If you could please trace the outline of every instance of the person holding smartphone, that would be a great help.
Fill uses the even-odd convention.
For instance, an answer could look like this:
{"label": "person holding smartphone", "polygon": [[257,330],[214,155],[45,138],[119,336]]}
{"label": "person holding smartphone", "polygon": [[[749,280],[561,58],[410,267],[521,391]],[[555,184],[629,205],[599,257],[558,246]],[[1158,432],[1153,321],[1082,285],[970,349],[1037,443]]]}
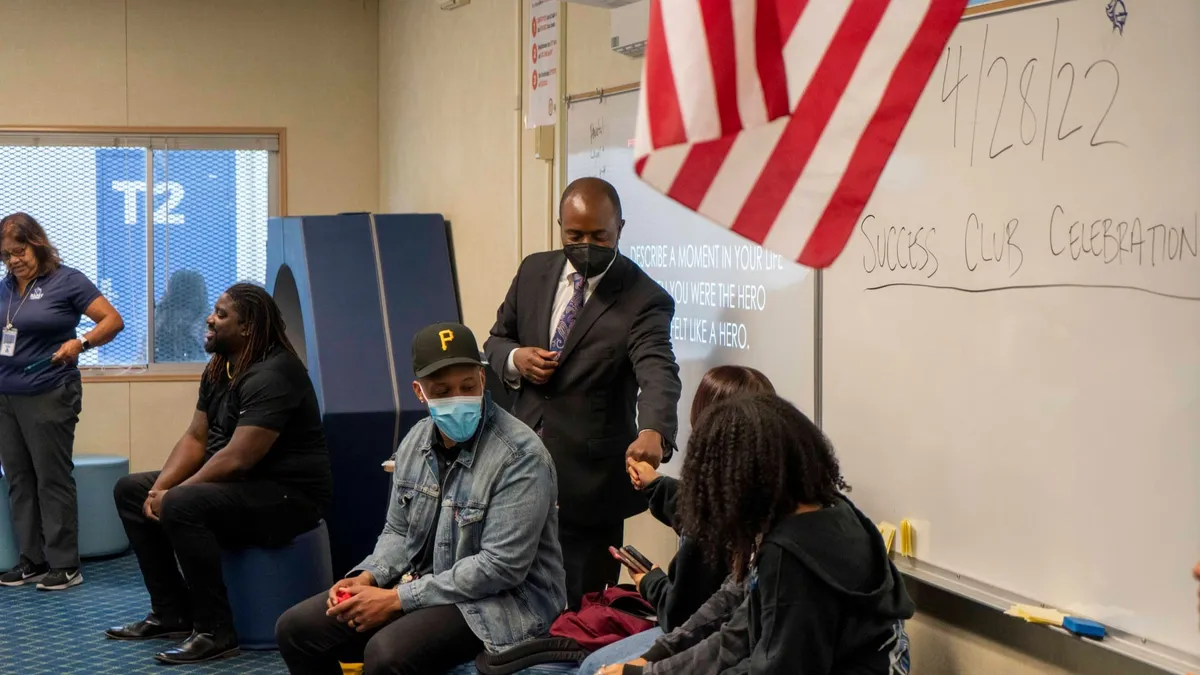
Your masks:
{"label": "person holding smartphone", "polygon": [[[659,622],[664,631],[670,631],[684,622],[719,588],[728,571],[726,565],[715,565],[699,554],[694,541],[681,536],[679,550],[666,571],[656,568],[645,574],[632,577],[643,597],[658,609]],[[763,373],[753,368],[737,365],[725,365],[712,368],[703,376],[694,396],[690,413],[690,423],[693,429],[705,411],[717,403],[734,397],[776,393],[773,384]],[[662,523],[682,534],[676,504],[680,482],[674,478],[659,475],[648,463],[631,460],[627,462],[632,484],[647,496],[651,513]]]}
{"label": "person holding smartphone", "polygon": [[734,582],[744,582],[744,600],[717,632],[691,622],[657,642],[639,658],[603,668],[602,675],[703,675],[727,672],[886,675],[909,672],[910,658],[905,623],[916,609],[876,527],[844,494],[849,491],[832,446],[819,428],[793,405],[773,395],[728,399],[707,411],[690,437],[682,476],[688,488],[680,494],[679,510],[685,535],[695,540],[703,554],[729,561]]}
{"label": "person holding smartphone", "polygon": [[[679,549],[665,571],[643,558],[642,565],[624,563],[642,596],[657,609],[659,628],[617,642],[590,655],[581,666],[580,675],[592,675],[604,664],[619,663],[641,654],[664,632],[671,632],[686,622],[720,589],[729,572],[728,565],[708,560],[691,538],[681,536]],[[688,419],[694,429],[703,414],[715,404],[734,397],[774,393],[774,386],[766,375],[753,368],[737,365],[723,365],[712,368],[704,374],[693,398]],[[682,528],[676,506],[680,483],[676,478],[659,475],[651,464],[631,459],[627,460],[627,471],[633,486],[647,497],[650,512],[659,521],[682,535]]]}

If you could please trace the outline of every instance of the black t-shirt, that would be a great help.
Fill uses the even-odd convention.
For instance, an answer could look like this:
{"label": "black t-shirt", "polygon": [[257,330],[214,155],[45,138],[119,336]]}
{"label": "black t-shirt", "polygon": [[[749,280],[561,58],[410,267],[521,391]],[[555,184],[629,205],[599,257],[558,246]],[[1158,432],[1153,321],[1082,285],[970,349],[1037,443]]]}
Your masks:
{"label": "black t-shirt", "polygon": [[206,460],[226,446],[238,426],[254,426],[280,433],[269,451],[249,472],[247,480],[272,481],[294,489],[320,506],[328,505],[332,497],[332,479],[327,445],[322,426],[318,401],[306,369],[300,359],[281,347],[276,346],[270,350],[266,358],[252,365],[231,385],[224,373],[218,382],[201,381],[197,409],[208,414]]}
{"label": "black t-shirt", "polygon": [[[435,428],[433,446],[434,455],[437,461],[440,492],[445,493],[446,478],[450,467],[458,457],[462,444],[457,444],[451,448],[447,448],[444,444],[441,436]],[[433,574],[433,563],[434,543],[440,518],[441,508],[435,509],[433,521],[414,566],[414,572],[417,577]],[[473,442],[469,439],[466,443]]]}

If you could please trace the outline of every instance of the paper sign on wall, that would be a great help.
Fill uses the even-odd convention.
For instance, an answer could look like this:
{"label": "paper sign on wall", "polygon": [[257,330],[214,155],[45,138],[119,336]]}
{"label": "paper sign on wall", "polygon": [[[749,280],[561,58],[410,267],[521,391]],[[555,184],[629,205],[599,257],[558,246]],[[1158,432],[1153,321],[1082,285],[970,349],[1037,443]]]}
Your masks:
{"label": "paper sign on wall", "polygon": [[526,128],[556,124],[557,118],[558,79],[557,72],[559,57],[559,0],[529,0],[530,16],[531,47],[526,57],[528,80],[529,111],[526,117]]}

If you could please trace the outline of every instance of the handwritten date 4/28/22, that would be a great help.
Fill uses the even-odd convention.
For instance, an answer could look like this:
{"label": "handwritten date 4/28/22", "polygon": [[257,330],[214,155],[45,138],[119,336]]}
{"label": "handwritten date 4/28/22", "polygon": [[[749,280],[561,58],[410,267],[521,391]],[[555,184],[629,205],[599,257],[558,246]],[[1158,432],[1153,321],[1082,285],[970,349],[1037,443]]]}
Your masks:
{"label": "handwritten date 4/28/22", "polygon": [[[984,26],[982,42],[977,51],[952,42],[943,58],[940,99],[954,120],[949,125],[952,147],[969,147],[969,166],[1020,153],[1035,152],[1043,162],[1056,144],[1080,144],[1084,147],[1127,147],[1109,118],[1118,102],[1121,77],[1119,66],[1113,60],[1102,58],[1078,65],[1060,53],[1060,20],[1056,19],[1053,40],[1048,40],[1044,54],[1006,54],[997,49],[988,25]],[[965,112],[973,98],[973,111],[968,119]]]}

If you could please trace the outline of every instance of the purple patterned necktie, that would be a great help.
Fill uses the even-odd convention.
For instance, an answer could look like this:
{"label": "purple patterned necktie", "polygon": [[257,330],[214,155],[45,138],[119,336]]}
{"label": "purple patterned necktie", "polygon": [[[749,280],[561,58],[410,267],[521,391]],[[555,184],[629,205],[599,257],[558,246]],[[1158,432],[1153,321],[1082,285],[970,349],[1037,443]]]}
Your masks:
{"label": "purple patterned necktie", "polygon": [[[573,286],[573,293],[556,327],[549,347],[551,351],[561,353],[580,310],[585,302],[586,280],[579,273],[573,273],[568,277]],[[538,420],[534,430],[540,438],[543,434],[543,420]]]}
{"label": "purple patterned necktie", "polygon": [[572,273],[569,278],[573,286],[573,293],[555,329],[549,348],[554,352],[562,352],[580,310],[585,302],[586,280],[579,273]]}

